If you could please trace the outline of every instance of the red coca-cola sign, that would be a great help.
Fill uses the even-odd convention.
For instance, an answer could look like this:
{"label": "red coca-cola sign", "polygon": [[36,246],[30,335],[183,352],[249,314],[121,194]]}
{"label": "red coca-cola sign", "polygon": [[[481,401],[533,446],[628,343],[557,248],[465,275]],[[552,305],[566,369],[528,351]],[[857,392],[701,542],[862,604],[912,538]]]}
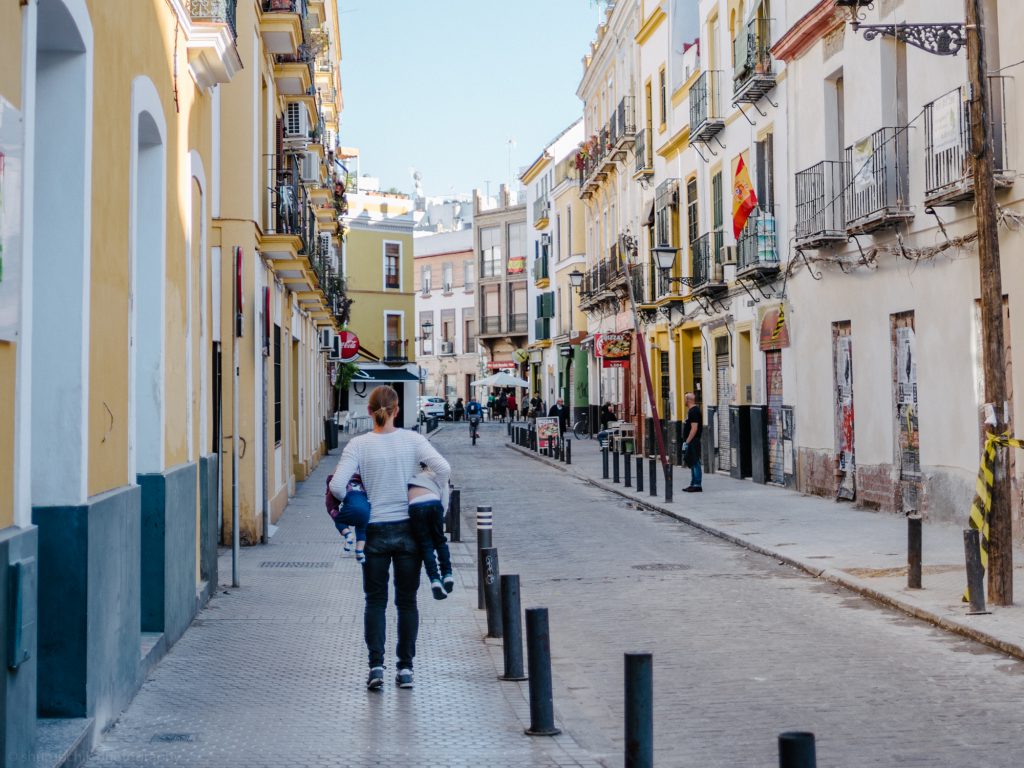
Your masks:
{"label": "red coca-cola sign", "polygon": [[358,356],[359,350],[359,340],[357,335],[350,331],[341,331],[338,336],[340,351],[340,360],[343,362],[351,362]]}

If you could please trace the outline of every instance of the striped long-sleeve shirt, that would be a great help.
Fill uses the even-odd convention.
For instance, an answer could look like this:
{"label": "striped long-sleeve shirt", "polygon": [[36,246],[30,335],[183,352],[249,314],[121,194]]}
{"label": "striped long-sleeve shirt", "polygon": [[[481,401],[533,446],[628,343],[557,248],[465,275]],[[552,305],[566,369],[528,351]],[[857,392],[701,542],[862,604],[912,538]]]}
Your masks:
{"label": "striped long-sleeve shirt", "polygon": [[370,524],[401,521],[408,518],[408,484],[410,479],[419,472],[421,462],[436,474],[438,483],[443,493],[442,502],[447,506],[448,484],[451,467],[424,436],[410,430],[399,429],[386,433],[370,432],[353,438],[345,447],[332,479],[331,491],[339,499],[344,497],[348,481],[355,472],[360,474],[371,505]]}

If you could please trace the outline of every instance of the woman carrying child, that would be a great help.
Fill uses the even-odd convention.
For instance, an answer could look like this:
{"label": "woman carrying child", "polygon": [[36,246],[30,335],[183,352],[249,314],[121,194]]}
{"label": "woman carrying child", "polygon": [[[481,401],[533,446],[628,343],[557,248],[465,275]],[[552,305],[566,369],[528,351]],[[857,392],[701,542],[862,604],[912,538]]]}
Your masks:
{"label": "woman carrying child", "polygon": [[402,688],[413,688],[413,667],[419,619],[416,600],[419,583],[421,552],[414,534],[409,512],[409,484],[424,464],[435,475],[442,505],[446,502],[450,465],[423,436],[412,430],[397,429],[394,422],[399,409],[397,392],[389,386],[379,386],[371,392],[368,408],[374,422],[373,431],[354,438],[345,446],[329,488],[335,497],[344,498],[350,478],[358,472],[370,503],[370,516],[366,530],[365,561],[362,567],[365,599],[364,632],[370,667],[367,688],[376,691],[384,685],[386,614],[389,576],[393,569],[398,625],[396,684]]}

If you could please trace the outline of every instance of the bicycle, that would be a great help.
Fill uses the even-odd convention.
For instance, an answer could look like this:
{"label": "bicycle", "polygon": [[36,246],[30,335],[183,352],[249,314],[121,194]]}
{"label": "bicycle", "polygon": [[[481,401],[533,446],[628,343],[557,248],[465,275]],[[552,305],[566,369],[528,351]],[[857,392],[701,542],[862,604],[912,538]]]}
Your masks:
{"label": "bicycle", "polygon": [[592,435],[590,428],[588,415],[584,412],[573,425],[572,429],[574,436],[578,439],[590,438]]}
{"label": "bicycle", "polygon": [[472,445],[476,446],[475,445],[478,437],[478,426],[480,422],[480,416],[471,416],[469,419],[471,435]]}

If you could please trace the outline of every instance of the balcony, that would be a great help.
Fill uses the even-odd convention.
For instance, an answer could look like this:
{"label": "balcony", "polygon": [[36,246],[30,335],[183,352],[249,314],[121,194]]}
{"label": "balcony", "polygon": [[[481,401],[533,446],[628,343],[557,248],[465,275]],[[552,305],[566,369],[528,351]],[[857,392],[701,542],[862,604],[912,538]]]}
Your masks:
{"label": "balcony", "polygon": [[635,134],[634,155],[635,153],[635,170],[634,179],[640,180],[650,178],[654,174],[652,158],[648,154],[646,131],[642,129]]}
{"label": "balcony", "polygon": [[303,40],[303,23],[306,13],[304,0],[262,0],[259,28],[266,50],[272,54],[297,56]]}
{"label": "balcony", "polygon": [[392,339],[388,339],[384,341],[384,347],[383,362],[388,363],[396,363],[400,364],[408,362],[408,353],[407,355],[408,340]]}
{"label": "balcony", "polygon": [[313,242],[315,231],[315,216],[311,214],[311,203],[307,187],[302,183],[295,157],[278,159],[283,164],[275,173],[274,185],[271,191],[271,201],[261,241],[261,251],[269,258],[295,259],[298,254],[307,252],[308,245]]}
{"label": "balcony", "polygon": [[[970,152],[971,130],[968,108],[969,87],[962,86],[924,106],[926,154],[925,179],[925,203],[930,206],[942,206],[973,200],[974,194],[973,164]],[[1009,169],[1007,117],[1010,110],[1007,100],[1006,78],[1002,76],[989,76],[988,87],[989,104],[987,109],[996,188],[1012,187],[1014,173]]]}
{"label": "balcony", "polygon": [[716,294],[723,291],[727,288],[724,278],[724,272],[721,260],[721,248],[724,240],[722,231],[704,234],[691,244],[691,293],[697,296]]}
{"label": "balcony", "polygon": [[704,71],[691,88],[689,95],[690,105],[690,143],[706,143],[717,136],[724,129],[725,123],[722,115],[721,92],[721,70]]}
{"label": "balcony", "polygon": [[528,316],[525,312],[521,314],[513,314],[508,317],[508,332],[511,334],[524,334],[528,332]]}
{"label": "balcony", "polygon": [[236,20],[237,14],[237,0],[190,0],[189,9],[193,23],[193,34],[188,46],[189,66],[200,86],[206,88],[230,82],[236,73],[242,69],[242,63],[236,48],[237,32]]}
{"label": "balcony", "polygon": [[777,243],[776,218],[773,211],[759,208],[753,211],[740,235],[737,246],[737,277],[765,277],[777,274],[780,267]]}
{"label": "balcony", "polygon": [[796,185],[795,212],[796,216],[795,235],[796,247],[806,249],[818,249],[847,239],[843,202],[844,192],[843,162],[837,161],[824,161],[796,174]]}
{"label": "balcony", "polygon": [[535,340],[540,341],[549,340],[551,337],[551,318],[537,318],[535,321]]}
{"label": "balcony", "polygon": [[274,78],[279,95],[286,96],[301,96],[309,94],[312,87],[312,75],[309,63],[305,61],[295,60],[286,60],[282,57],[274,65]]}
{"label": "balcony", "polygon": [[533,274],[535,283],[537,287],[544,288],[548,286],[550,277],[549,270],[549,259],[547,255],[543,253],[534,259]]}
{"label": "balcony", "polygon": [[481,319],[481,335],[485,336],[492,335],[498,335],[502,333],[501,324],[501,318],[498,316],[483,316]]}
{"label": "balcony", "polygon": [[533,204],[533,220],[534,228],[540,230],[548,227],[550,215],[550,202],[546,197],[542,197],[535,200]]}
{"label": "balcony", "polygon": [[635,115],[634,100],[632,96],[626,96],[620,102],[616,111],[617,132],[616,137],[616,147],[626,150],[634,146],[635,138],[637,133]]}
{"label": "balcony", "polygon": [[753,104],[757,102],[774,88],[776,83],[776,76],[774,72],[774,63],[770,53],[771,41],[771,19],[763,18],[756,18],[747,23],[746,36],[746,56],[742,61],[738,61],[734,77],[734,104],[744,103]]}
{"label": "balcony", "polygon": [[844,202],[847,232],[851,234],[864,234],[912,220],[915,215],[907,202],[909,194],[908,155],[908,129],[904,126],[883,128],[847,148],[846,154]]}

